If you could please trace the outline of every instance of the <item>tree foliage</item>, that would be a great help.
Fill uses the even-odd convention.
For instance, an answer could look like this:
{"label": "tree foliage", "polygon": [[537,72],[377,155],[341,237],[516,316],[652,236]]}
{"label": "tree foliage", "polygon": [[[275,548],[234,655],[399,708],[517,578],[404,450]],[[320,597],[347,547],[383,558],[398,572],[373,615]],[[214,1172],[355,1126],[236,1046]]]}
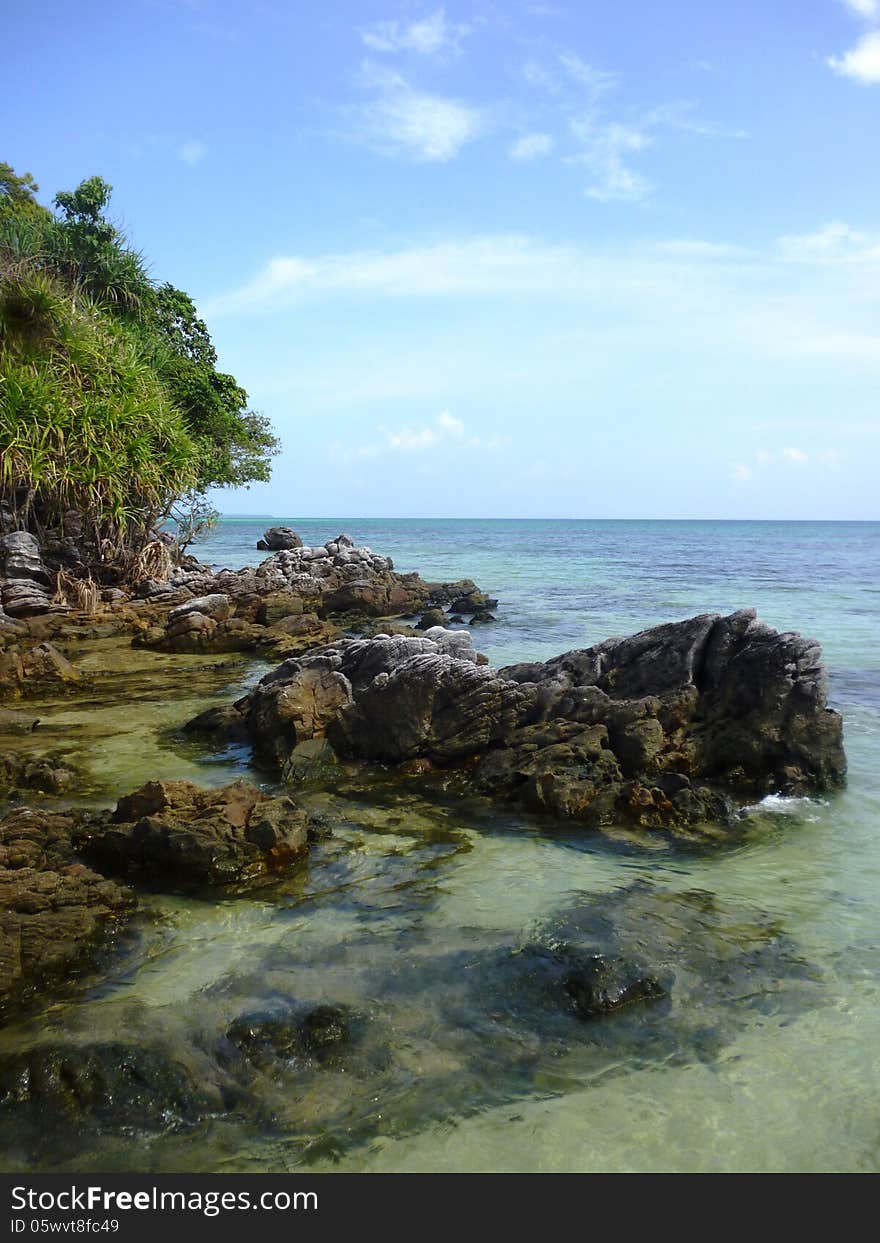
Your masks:
{"label": "tree foliage", "polygon": [[56,516],[66,508],[82,508],[104,542],[125,538],[171,510],[186,495],[189,508],[202,506],[201,494],[213,486],[241,486],[270,476],[270,459],[279,447],[266,419],[249,409],[247,393],[232,376],[218,370],[216,349],[191,297],[172,285],[151,280],[142,255],[130,246],[123,231],[107,216],[112,188],[98,176],[56,196],[54,214],[37,202],[38,186],[29,172],[18,176],[8,163],[0,166],[0,492],[19,514],[24,496],[28,515]]}

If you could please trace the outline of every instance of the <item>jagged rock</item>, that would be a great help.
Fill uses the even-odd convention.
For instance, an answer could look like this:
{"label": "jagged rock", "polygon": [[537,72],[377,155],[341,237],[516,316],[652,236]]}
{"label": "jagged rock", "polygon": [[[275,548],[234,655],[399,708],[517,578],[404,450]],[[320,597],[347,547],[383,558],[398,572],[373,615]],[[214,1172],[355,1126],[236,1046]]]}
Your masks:
{"label": "jagged rock", "polygon": [[[730,820],[734,799],[746,801],[770,792],[805,793],[839,786],[845,774],[841,718],[826,706],[826,680],[817,644],[792,633],[777,634],[747,610],[727,616],[705,615],[569,653],[547,662],[513,666],[496,672],[480,666],[467,633],[431,630],[421,639],[398,636],[338,642],[280,666],[239,704],[260,754],[281,764],[302,738],[324,734],[341,756],[394,763],[422,757],[446,765],[468,761],[468,779],[478,791],[516,800],[528,808],[599,825],[625,821],[648,827]],[[298,702],[314,683],[327,692],[318,711],[302,712]]]}
{"label": "jagged rock", "polygon": [[15,1001],[27,1000],[48,985],[65,981],[89,961],[96,948],[103,944],[119,919],[136,904],[132,892],[72,860],[71,836],[75,826],[72,818],[19,808],[0,821],[0,1009]]}
{"label": "jagged rock", "polygon": [[353,694],[364,692],[378,676],[387,677],[406,658],[441,656],[454,652],[457,664],[476,672],[477,658],[470,635],[465,632],[451,632],[436,628],[417,638],[394,635],[380,635],[373,639],[341,640],[284,662],[235,706],[245,714],[258,757],[279,765],[284,763],[297,743],[310,738],[323,736],[329,722],[338,719],[341,710],[352,703]]}
{"label": "jagged rock", "polygon": [[534,701],[534,690],[501,680],[487,668],[439,654],[410,656],[390,672],[380,674],[326,726],[329,739],[340,753],[370,759],[398,762],[422,756],[443,762],[467,758],[506,738]]}
{"label": "jagged rock", "polygon": [[39,540],[29,532],[16,530],[0,537],[0,577],[3,581],[0,596],[4,612],[12,617],[28,617],[47,612],[52,608],[51,594],[53,587],[53,579],[43,561]]}
{"label": "jagged rock", "polygon": [[287,797],[269,797],[247,782],[239,781],[219,789],[203,789],[185,781],[152,781],[120,800],[112,815],[104,815],[78,835],[77,845],[83,855],[113,874],[141,877],[153,883],[230,884],[248,881],[281,869],[308,852],[308,817]]}

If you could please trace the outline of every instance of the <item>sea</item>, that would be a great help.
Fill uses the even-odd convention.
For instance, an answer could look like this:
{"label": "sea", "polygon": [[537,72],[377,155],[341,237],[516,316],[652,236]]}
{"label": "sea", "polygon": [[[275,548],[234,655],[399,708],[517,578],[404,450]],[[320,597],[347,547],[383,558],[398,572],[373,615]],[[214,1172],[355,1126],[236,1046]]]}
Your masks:
{"label": "sea", "polygon": [[[693,614],[753,607],[766,623],[820,640],[830,677],[830,703],[843,714],[849,774],[843,790],[809,799],[767,798],[746,813],[745,830],[726,841],[674,842],[661,835],[602,834],[456,796],[420,796],[417,784],[387,792],[313,791],[300,795],[329,829],[302,872],[270,889],[223,900],[162,895],[143,898],[138,933],[108,978],[52,1010],[50,1029],[66,1038],[159,1041],[197,1081],[218,1083],[232,1065],[228,1034],[241,1015],[272,1014],[285,1005],[333,1005],[349,1016],[349,1043],[339,1056],[255,1060],[245,1105],[193,1127],[152,1135],[121,1134],[25,1152],[6,1146],[5,1168],[204,1171],[876,1171],[880,1153],[880,523],[299,518],[280,516],[226,517],[193,551],[206,563],[231,567],[259,564],[256,542],[268,525],[291,525],[310,546],[344,533],[432,582],[471,578],[498,603],[494,621],[472,629],[492,665],[539,659]],[[90,720],[107,798],[155,775],[182,776],[218,783],[239,775],[264,782],[239,749],[199,754],[172,732],[201,705],[193,682],[192,698],[158,699],[138,690],[142,708],[92,705]],[[586,1021],[572,1014],[546,983],[572,946],[637,962],[662,982],[666,999]],[[211,701],[236,698],[266,667],[240,660],[210,689]],[[46,1039],[26,1026],[8,1040]],[[58,718],[71,730],[76,712]]]}

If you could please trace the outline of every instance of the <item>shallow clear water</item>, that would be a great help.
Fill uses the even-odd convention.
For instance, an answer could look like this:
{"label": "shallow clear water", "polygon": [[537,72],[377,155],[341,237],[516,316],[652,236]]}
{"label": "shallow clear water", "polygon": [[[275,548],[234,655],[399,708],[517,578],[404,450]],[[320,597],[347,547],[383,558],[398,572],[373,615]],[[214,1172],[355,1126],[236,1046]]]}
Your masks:
{"label": "shallow clear water", "polygon": [[[470,577],[500,601],[496,623],[478,631],[478,644],[496,664],[548,655],[696,612],[754,605],[766,622],[820,638],[831,670],[833,703],[844,713],[850,774],[847,790],[826,800],[769,801],[754,813],[750,831],[738,845],[685,849],[656,838],[649,848],[450,798],[425,801],[413,785],[347,798],[342,790],[304,796],[333,831],[298,872],[251,896],[217,901],[150,896],[111,968],[91,989],[3,1032],[0,1051],[48,1038],[160,1040],[198,1080],[218,1082],[217,1043],[235,1016],[280,997],[348,1006],[362,1027],[348,1060],[339,1066],[263,1068],[249,1080],[247,1104],[179,1135],[86,1137],[73,1152],[63,1142],[5,1141],[4,1168],[284,1170],[308,1162],[317,1169],[486,1170],[869,1170],[880,1164],[880,983],[877,952],[880,939],[880,655],[875,641],[880,604],[880,524],[287,521],[313,544],[345,531],[430,579]],[[128,674],[140,719],[109,696],[85,712],[73,705],[47,705],[47,720],[68,727],[90,721],[105,800],[151,776],[187,776],[216,783],[244,770],[242,753],[207,756],[166,731],[260,672],[233,661],[194,677],[195,659],[180,658],[150,697],[140,665]],[[588,1024],[548,1007],[526,965],[533,947],[561,940],[631,952],[674,977],[668,1001]],[[227,520],[198,554],[221,565],[256,563],[253,545],[269,521]]]}

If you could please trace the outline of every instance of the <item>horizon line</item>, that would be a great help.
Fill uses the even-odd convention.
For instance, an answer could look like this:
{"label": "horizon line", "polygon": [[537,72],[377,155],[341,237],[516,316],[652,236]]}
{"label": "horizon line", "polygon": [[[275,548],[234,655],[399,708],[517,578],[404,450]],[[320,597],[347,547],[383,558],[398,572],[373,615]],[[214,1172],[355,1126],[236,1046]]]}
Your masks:
{"label": "horizon line", "polygon": [[359,522],[363,521],[370,522],[666,522],[697,523],[702,522],[759,523],[859,523],[870,524],[880,522],[880,518],[801,518],[779,517],[775,518],[669,517],[570,517],[563,516],[545,517],[520,516],[516,517],[445,517],[433,515],[417,516],[371,516],[361,515],[297,516],[263,513],[220,513],[220,519],[257,520],[281,520],[299,522]]}

